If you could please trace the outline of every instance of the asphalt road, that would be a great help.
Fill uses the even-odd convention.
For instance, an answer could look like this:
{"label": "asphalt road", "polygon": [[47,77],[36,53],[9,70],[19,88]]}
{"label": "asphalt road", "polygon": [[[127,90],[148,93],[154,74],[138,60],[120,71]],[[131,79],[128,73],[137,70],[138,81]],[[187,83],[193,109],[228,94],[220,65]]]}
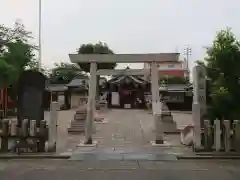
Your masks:
{"label": "asphalt road", "polygon": [[0,180],[73,180],[77,180],[79,179],[88,180],[142,180],[146,179],[151,180],[208,180],[212,179],[223,180],[240,180],[240,161],[235,160],[229,161],[163,161],[79,161],[57,160],[4,160],[6,161],[0,160]]}

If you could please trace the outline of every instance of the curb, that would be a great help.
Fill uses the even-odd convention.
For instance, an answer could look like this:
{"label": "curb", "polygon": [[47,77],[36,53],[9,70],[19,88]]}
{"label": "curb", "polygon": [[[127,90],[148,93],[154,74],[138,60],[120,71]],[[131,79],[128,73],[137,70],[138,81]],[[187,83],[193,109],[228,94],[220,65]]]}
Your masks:
{"label": "curb", "polygon": [[213,155],[215,156],[207,155],[203,155],[199,156],[201,155],[186,156],[179,156],[178,154],[177,159],[180,160],[221,160],[225,159],[234,160],[239,160],[240,158],[240,156],[225,156],[223,155],[224,156],[218,155],[220,156]]}
{"label": "curb", "polygon": [[44,154],[46,155],[42,154],[44,155],[0,155],[0,160],[9,159],[68,159],[72,156],[68,155],[50,155]]}
{"label": "curb", "polygon": [[192,114],[192,111],[171,111],[171,113],[173,113],[180,114],[178,113],[185,114]]}
{"label": "curb", "polygon": [[181,131],[179,130],[174,131],[176,132],[172,131],[174,132],[164,132],[165,135],[177,135],[181,134]]}

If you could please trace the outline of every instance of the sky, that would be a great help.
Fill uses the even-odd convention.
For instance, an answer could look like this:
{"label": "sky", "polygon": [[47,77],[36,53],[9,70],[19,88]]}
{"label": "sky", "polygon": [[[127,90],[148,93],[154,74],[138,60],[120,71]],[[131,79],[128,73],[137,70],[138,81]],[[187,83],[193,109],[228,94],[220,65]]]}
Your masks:
{"label": "sky", "polygon": [[[42,0],[42,38],[43,64],[47,67],[52,67],[54,62],[69,61],[68,54],[76,52],[76,50],[81,44],[88,43],[94,43],[101,41],[107,43],[112,50],[116,53],[147,53],[178,52],[182,54],[188,45],[192,50],[192,54],[190,58],[190,67],[193,67],[195,60],[203,59],[205,55],[205,47],[210,45],[216,34],[216,32],[227,27],[231,27],[236,36],[240,38],[240,25],[239,21],[240,11],[240,0],[232,0],[228,1],[224,0],[159,0]],[[35,38],[33,42],[38,44],[38,0],[0,0],[0,24],[4,24],[10,27],[13,26],[15,20],[20,20],[25,25],[26,29],[32,32]],[[141,68],[142,64],[132,64],[131,68]],[[125,64],[118,67],[125,67]]]}

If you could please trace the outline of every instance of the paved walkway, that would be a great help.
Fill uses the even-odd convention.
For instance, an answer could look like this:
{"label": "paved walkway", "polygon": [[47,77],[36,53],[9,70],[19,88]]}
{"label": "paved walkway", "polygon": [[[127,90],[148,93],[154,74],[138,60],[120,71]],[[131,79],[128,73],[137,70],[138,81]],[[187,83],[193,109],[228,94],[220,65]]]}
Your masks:
{"label": "paved walkway", "polygon": [[154,180],[210,180],[214,179],[221,180],[239,180],[240,176],[240,161],[219,161],[215,162],[211,161],[163,161],[115,161],[73,161],[51,160],[34,160],[30,161],[16,160],[12,160],[8,161],[0,161],[0,180],[50,180],[48,179],[57,180],[79,180],[77,179],[89,180],[147,180],[145,179]]}
{"label": "paved walkway", "polygon": [[97,134],[92,137],[99,140],[99,148],[115,148],[115,151],[121,151],[121,149],[127,150],[128,149],[132,149],[134,152],[137,148],[139,150],[143,147],[149,144],[149,141],[151,138],[145,136],[147,135],[151,136],[153,134],[150,129],[152,121],[147,116],[148,123],[146,128],[142,123],[142,120],[147,118],[143,115],[147,114],[143,111],[139,110],[111,110],[105,115],[108,122],[107,124],[98,124],[97,127]]}
{"label": "paved walkway", "polygon": [[[84,134],[71,135],[73,134],[68,134],[67,129],[70,122],[73,118],[76,110],[59,111],[58,118],[58,131],[57,154],[70,154],[73,152],[76,154],[84,152],[97,153],[114,153],[116,156],[116,153],[136,153],[138,157],[142,156],[147,153],[169,153],[171,154],[176,153],[180,154],[192,152],[190,149],[185,147],[180,144],[180,135],[171,135],[165,136],[165,140],[169,143],[175,147],[154,147],[149,143],[156,138],[153,131],[153,120],[152,115],[147,112],[149,111],[141,110],[113,109],[109,109],[107,112],[100,114],[109,122],[105,124],[95,124],[96,128],[96,132],[93,136],[93,140],[99,141],[97,147],[76,147],[81,142],[79,141],[84,139]],[[191,123],[191,114],[173,113],[173,117],[177,124],[180,129],[184,125]],[[45,118],[48,122],[49,118],[49,112],[45,112]],[[145,155],[145,157],[154,158],[149,156],[150,155]],[[122,156],[117,158],[123,158]]]}
{"label": "paved walkway", "polygon": [[[99,157],[104,157],[103,153],[107,153],[111,155],[112,158],[121,159],[126,157],[115,155],[120,153],[129,154],[134,153],[134,157],[139,158],[152,159],[156,158],[150,154],[171,154],[175,153],[182,154],[191,150],[185,147],[180,144],[180,134],[176,135],[166,136],[165,139],[174,147],[160,147],[152,146],[150,142],[156,138],[153,131],[153,119],[151,114],[144,110],[132,110],[114,109],[108,111],[104,116],[108,123],[104,124],[96,124],[96,133],[93,137],[93,139],[98,141],[97,147],[78,147],[74,153],[77,157],[82,159],[84,157],[79,157],[78,154],[82,154],[83,152],[94,153],[100,153]],[[128,155],[127,158],[133,158],[133,156]],[[161,158],[166,159],[163,157],[159,157]],[[168,157],[171,159],[173,157]]]}

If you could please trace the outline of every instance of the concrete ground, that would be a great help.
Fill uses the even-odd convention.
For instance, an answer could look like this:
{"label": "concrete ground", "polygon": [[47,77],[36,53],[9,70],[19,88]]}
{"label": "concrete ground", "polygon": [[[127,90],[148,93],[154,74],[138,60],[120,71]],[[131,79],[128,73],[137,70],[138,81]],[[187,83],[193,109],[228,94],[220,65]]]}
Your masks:
{"label": "concrete ground", "polygon": [[[80,140],[84,140],[84,134],[78,134],[74,135],[72,134],[68,134],[67,129],[71,120],[74,118],[75,110],[62,111],[58,111],[58,133],[57,150],[57,154],[69,154],[83,152],[89,152],[110,153],[152,153],[156,152],[161,153],[176,153],[178,154],[191,153],[190,149],[181,145],[180,142],[180,135],[178,134],[165,136],[166,141],[174,147],[154,147],[150,145],[150,141],[154,140],[155,138],[152,115],[147,112],[149,111],[141,110],[113,109],[112,109],[100,114],[109,123],[103,124],[95,124],[96,132],[93,136],[93,140],[99,141],[97,147],[76,147],[80,142]],[[182,128],[184,125],[191,124],[191,114],[187,113],[187,114],[176,112],[173,113],[173,118],[177,123],[178,128]],[[45,120],[49,121],[50,117],[50,113],[45,111]]]}
{"label": "concrete ground", "polygon": [[145,179],[154,180],[210,180],[214,179],[221,180],[240,180],[240,161],[165,161],[94,161],[79,161],[57,160],[10,160],[8,161],[0,161],[0,180],[51,180],[76,180],[80,179],[87,180],[120,180],[124,179],[129,180],[147,180]]}
{"label": "concrete ground", "polygon": [[[191,149],[181,145],[180,140],[180,134],[170,135],[166,135],[165,140],[172,146],[160,147],[152,146],[150,142],[154,140],[155,138],[153,122],[153,119],[151,114],[144,110],[134,110],[112,109],[101,115],[109,122],[105,124],[96,124],[96,132],[93,137],[94,140],[98,141],[98,145],[95,147],[79,147],[75,149],[74,154],[82,154],[82,152],[88,152],[100,153],[102,157],[104,153],[110,153],[113,158],[124,158],[120,157],[112,156],[118,153],[126,153],[128,154],[133,153],[139,157],[147,157],[146,154],[182,154],[191,153]],[[180,115],[177,113],[173,113],[174,119],[177,123],[178,128],[180,128],[184,125],[188,125],[191,120],[191,115]]]}

